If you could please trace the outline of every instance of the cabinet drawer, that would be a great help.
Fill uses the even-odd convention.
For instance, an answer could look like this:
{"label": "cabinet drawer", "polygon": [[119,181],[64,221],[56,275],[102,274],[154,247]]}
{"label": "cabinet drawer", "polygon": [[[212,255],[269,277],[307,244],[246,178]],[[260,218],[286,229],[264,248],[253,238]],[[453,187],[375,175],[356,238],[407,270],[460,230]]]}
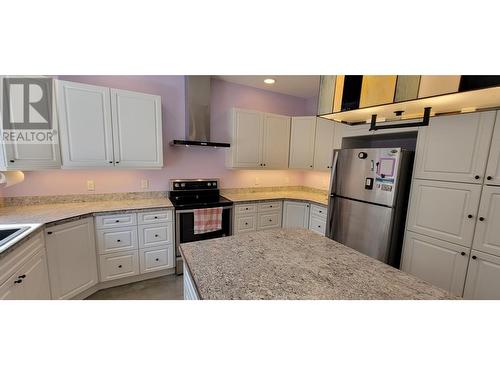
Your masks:
{"label": "cabinet drawer", "polygon": [[243,214],[245,215],[251,213],[256,213],[257,209],[257,206],[254,204],[249,204],[247,205],[236,205],[235,207],[235,211],[236,215],[240,215]]}
{"label": "cabinet drawer", "polygon": [[326,223],[326,219],[319,217],[315,216],[311,216],[309,225],[309,229],[318,233],[322,235],[325,235]]}
{"label": "cabinet drawer", "polygon": [[173,244],[171,244],[164,247],[146,249],[142,249],[139,251],[140,255],[140,270],[141,274],[143,273],[152,272],[160,270],[174,267],[174,257],[173,253],[174,249]]}
{"label": "cabinet drawer", "polygon": [[138,248],[138,242],[137,227],[133,226],[129,227],[104,229],[97,229],[97,245],[99,253],[102,254],[121,251],[133,250]]}
{"label": "cabinet drawer", "polygon": [[249,232],[255,231],[257,229],[256,222],[256,215],[248,215],[250,216],[245,216],[237,217],[235,221],[235,231],[234,229],[235,234]]}
{"label": "cabinet drawer", "polygon": [[272,212],[268,213],[259,213],[258,216],[258,229],[263,229],[280,228],[281,226],[281,212]]}
{"label": "cabinet drawer", "polygon": [[99,215],[95,217],[96,228],[114,228],[124,226],[131,226],[137,224],[137,213],[128,213],[126,214],[103,215]]}
{"label": "cabinet drawer", "polygon": [[141,212],[137,213],[138,221],[138,225],[145,224],[151,224],[168,222],[173,220],[173,210],[160,210],[162,211]]}
{"label": "cabinet drawer", "polygon": [[270,202],[260,203],[258,205],[258,212],[265,212],[270,211],[281,210],[282,208],[282,202],[280,201],[268,201]]}
{"label": "cabinet drawer", "polygon": [[312,216],[323,217],[326,219],[327,213],[327,208],[322,206],[311,204],[311,214]]}
{"label": "cabinet drawer", "polygon": [[140,248],[166,245],[172,243],[173,243],[173,227],[171,222],[160,225],[153,224],[147,225],[139,225],[139,246]]}
{"label": "cabinet drawer", "polygon": [[139,261],[138,250],[132,250],[134,251],[129,251],[117,253],[101,255],[100,258],[100,279],[102,282],[136,275],[139,274]]}

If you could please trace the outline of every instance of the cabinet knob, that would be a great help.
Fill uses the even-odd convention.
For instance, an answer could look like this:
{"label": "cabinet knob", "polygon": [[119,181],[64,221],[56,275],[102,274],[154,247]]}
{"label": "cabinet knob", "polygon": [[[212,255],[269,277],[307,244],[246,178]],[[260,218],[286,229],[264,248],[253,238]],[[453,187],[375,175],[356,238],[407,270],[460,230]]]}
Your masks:
{"label": "cabinet knob", "polygon": [[321,228],[321,225],[316,226],[319,228]]}
{"label": "cabinet knob", "polygon": [[244,209],[246,210],[250,209],[248,208],[248,207]]}
{"label": "cabinet knob", "polygon": [[16,161],[14,160],[9,160],[10,163],[14,163]]}
{"label": "cabinet knob", "polygon": [[466,253],[462,251],[461,254],[463,256],[467,255],[466,254]]}
{"label": "cabinet knob", "polygon": [[119,239],[117,239],[117,242],[121,242],[121,240]]}
{"label": "cabinet knob", "polygon": [[159,237],[159,235],[157,234],[155,234],[155,238]]}
{"label": "cabinet knob", "polygon": [[26,278],[26,275],[24,274],[19,276],[18,275],[18,279],[22,279]]}
{"label": "cabinet knob", "polygon": [[121,163],[119,161],[115,161],[116,164]]}
{"label": "cabinet knob", "polygon": [[247,221],[246,223],[245,221],[245,225],[248,225]]}
{"label": "cabinet knob", "polygon": [[272,208],[274,206],[271,205],[268,207]]}
{"label": "cabinet knob", "polygon": [[52,231],[48,231],[47,234],[49,235],[53,233]]}
{"label": "cabinet knob", "polygon": [[310,168],[313,168],[313,165],[310,165]]}
{"label": "cabinet knob", "polygon": [[319,213],[322,213],[322,210],[319,210]]}
{"label": "cabinet knob", "polygon": [[473,216],[474,215],[470,214],[466,217],[471,218],[473,218]]}
{"label": "cabinet knob", "polygon": [[159,258],[157,258],[154,260],[158,262],[159,260]]}
{"label": "cabinet knob", "polygon": [[266,166],[265,162],[263,165],[264,166]]}
{"label": "cabinet knob", "polygon": [[122,265],[118,265],[118,268],[122,268]]}
{"label": "cabinet knob", "polygon": [[114,163],[112,162],[114,161],[109,161],[110,164]]}
{"label": "cabinet knob", "polygon": [[476,258],[477,260],[477,256],[473,255],[472,258],[473,259],[475,260]]}
{"label": "cabinet knob", "polygon": [[480,179],[480,176],[479,175],[475,175],[474,177],[476,180]]}
{"label": "cabinet knob", "polygon": [[119,220],[115,220],[116,223],[119,223],[121,221]]}
{"label": "cabinet knob", "polygon": [[492,176],[487,176],[487,180],[492,180]]}
{"label": "cabinet knob", "polygon": [[269,219],[269,222],[272,222],[272,219]]}
{"label": "cabinet knob", "polygon": [[479,217],[479,221],[483,221],[486,219],[483,217]]}
{"label": "cabinet knob", "polygon": [[17,279],[19,280],[15,280],[14,283],[14,284],[18,284],[22,283],[23,280],[21,279]]}
{"label": "cabinet knob", "polygon": [[158,219],[157,215],[156,217],[155,215],[154,219]]}

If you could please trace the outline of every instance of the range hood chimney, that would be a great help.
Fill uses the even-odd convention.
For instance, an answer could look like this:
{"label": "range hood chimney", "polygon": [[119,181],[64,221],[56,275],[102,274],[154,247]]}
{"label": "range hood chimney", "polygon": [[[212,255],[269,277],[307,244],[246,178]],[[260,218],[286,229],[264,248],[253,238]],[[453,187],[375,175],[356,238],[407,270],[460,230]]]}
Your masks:
{"label": "range hood chimney", "polygon": [[212,142],[210,138],[210,76],[185,76],[185,140],[173,140],[171,144],[177,146],[195,146],[218,147],[230,147],[230,143]]}

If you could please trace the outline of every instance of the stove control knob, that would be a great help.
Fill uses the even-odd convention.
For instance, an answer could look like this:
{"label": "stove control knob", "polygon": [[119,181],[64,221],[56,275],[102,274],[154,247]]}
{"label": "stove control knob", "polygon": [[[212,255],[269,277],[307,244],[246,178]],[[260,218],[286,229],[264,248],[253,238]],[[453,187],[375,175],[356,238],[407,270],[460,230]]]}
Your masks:
{"label": "stove control knob", "polygon": [[216,187],[217,186],[217,182],[213,182],[212,185],[212,186]]}
{"label": "stove control knob", "polygon": [[208,181],[207,186],[211,186],[211,183],[209,182]]}
{"label": "stove control knob", "polygon": [[181,183],[181,187],[185,187],[185,183]]}
{"label": "stove control knob", "polygon": [[175,183],[174,186],[175,187],[179,187],[179,183]]}

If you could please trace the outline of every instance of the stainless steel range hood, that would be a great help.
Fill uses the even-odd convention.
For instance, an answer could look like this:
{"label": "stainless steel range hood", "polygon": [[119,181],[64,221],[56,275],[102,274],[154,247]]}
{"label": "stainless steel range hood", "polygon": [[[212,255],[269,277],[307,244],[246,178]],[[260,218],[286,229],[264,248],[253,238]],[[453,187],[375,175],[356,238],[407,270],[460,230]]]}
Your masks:
{"label": "stainless steel range hood", "polygon": [[186,76],[185,81],[185,116],[185,140],[173,140],[171,144],[177,146],[195,146],[218,147],[230,147],[230,143],[212,142],[210,138],[210,76]]}

